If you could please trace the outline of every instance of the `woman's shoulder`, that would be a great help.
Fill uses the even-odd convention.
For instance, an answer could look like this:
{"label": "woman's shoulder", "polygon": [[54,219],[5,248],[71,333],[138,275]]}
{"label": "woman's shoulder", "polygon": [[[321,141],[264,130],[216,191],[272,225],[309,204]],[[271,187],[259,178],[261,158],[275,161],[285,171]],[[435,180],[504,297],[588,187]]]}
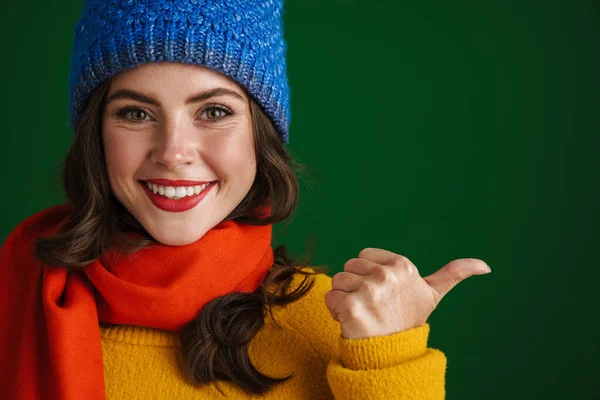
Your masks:
{"label": "woman's shoulder", "polygon": [[291,285],[293,289],[301,285],[305,279],[311,280],[315,281],[310,291],[297,303],[301,306],[299,308],[316,310],[314,309],[324,307],[324,310],[328,312],[325,306],[324,299],[325,294],[332,289],[332,278],[328,275],[332,272],[321,272],[316,269],[317,267],[306,266],[299,269],[301,271],[310,273],[310,275],[301,274],[296,272]]}
{"label": "woman's shoulder", "polygon": [[[311,290],[307,296],[307,300],[309,304],[317,300],[316,298],[322,295],[324,296],[326,292],[332,290],[332,278],[328,275],[331,272],[323,273],[317,273],[316,267],[307,266],[302,268],[299,270],[311,273],[310,274],[309,277],[314,279],[314,284]],[[294,277],[292,285],[300,285],[302,282],[305,276],[304,274],[297,273]]]}
{"label": "woman's shoulder", "polygon": [[71,206],[67,204],[61,204],[46,208],[37,212],[22,220],[17,225],[9,234],[6,241],[17,238],[22,239],[30,237],[35,237],[50,233],[58,227],[58,225],[68,217],[72,210]]}
{"label": "woman's shoulder", "polygon": [[[307,341],[318,352],[322,359],[328,359],[336,352],[338,339],[341,334],[338,322],[333,319],[325,304],[325,294],[332,289],[331,278],[327,273],[320,273],[308,275],[297,273],[292,282],[292,289],[299,287],[305,279],[313,280],[314,284],[305,296],[293,303],[287,305],[276,314],[277,322],[285,329],[289,329]],[[307,265],[300,270],[314,273],[315,269]]]}
{"label": "woman's shoulder", "polygon": [[62,204],[49,207],[37,212],[30,216],[24,219],[11,230],[1,247],[2,261],[2,265],[12,261],[17,257],[21,257],[33,254],[32,244],[37,237],[51,235],[58,231],[63,221],[70,215],[71,207],[66,204]]}

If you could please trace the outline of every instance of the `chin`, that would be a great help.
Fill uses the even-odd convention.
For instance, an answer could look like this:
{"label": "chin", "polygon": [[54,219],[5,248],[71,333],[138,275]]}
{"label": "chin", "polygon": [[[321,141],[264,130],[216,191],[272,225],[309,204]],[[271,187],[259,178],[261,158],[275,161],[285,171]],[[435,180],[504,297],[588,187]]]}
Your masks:
{"label": "chin", "polygon": [[199,232],[188,232],[184,230],[177,232],[174,234],[167,232],[153,231],[147,230],[153,238],[159,242],[165,245],[174,246],[181,246],[189,244],[194,242],[200,239],[206,233],[205,231]]}

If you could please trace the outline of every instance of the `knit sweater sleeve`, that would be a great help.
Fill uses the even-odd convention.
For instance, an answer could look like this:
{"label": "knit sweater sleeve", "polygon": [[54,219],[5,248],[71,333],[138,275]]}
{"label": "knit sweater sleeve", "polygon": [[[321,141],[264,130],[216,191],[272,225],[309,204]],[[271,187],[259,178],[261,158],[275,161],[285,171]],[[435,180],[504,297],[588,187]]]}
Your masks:
{"label": "knit sweater sleeve", "polygon": [[316,282],[309,297],[298,310],[298,315],[306,315],[296,320],[293,329],[309,341],[324,363],[327,383],[336,400],[364,399],[418,399],[437,400],[445,398],[445,389],[446,357],[440,350],[426,347],[431,326],[427,323],[418,327],[390,335],[359,339],[347,339],[342,336],[339,323],[332,318],[324,303],[325,293],[331,289],[331,277],[321,273],[315,277]]}
{"label": "knit sweater sleeve", "polygon": [[327,379],[335,398],[339,400],[359,398],[370,399],[421,399],[436,400],[445,398],[445,381],[446,359],[443,353],[437,349],[427,348],[427,340],[430,327],[425,325],[391,335],[355,340],[342,338],[341,333],[338,338],[339,354],[329,360],[327,368]]}

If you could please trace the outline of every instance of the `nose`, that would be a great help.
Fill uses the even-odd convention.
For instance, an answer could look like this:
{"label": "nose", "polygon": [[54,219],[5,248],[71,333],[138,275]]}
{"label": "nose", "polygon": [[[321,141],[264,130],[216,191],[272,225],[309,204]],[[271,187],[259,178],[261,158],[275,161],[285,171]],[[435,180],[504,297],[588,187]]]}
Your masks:
{"label": "nose", "polygon": [[162,165],[168,169],[175,169],[182,166],[194,164],[198,159],[198,144],[190,130],[185,127],[183,123],[179,123],[175,121],[165,121],[157,133],[157,139],[151,153],[151,158],[154,163]]}

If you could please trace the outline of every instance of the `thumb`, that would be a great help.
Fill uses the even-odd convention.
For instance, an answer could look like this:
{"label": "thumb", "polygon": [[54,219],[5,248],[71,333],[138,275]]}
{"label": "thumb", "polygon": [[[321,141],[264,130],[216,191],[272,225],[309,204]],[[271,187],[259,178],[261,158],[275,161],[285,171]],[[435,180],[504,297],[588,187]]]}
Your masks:
{"label": "thumb", "polygon": [[454,287],[463,280],[473,275],[479,275],[491,272],[490,268],[483,260],[469,258],[453,260],[434,273],[428,276],[423,278],[433,291],[436,304]]}

